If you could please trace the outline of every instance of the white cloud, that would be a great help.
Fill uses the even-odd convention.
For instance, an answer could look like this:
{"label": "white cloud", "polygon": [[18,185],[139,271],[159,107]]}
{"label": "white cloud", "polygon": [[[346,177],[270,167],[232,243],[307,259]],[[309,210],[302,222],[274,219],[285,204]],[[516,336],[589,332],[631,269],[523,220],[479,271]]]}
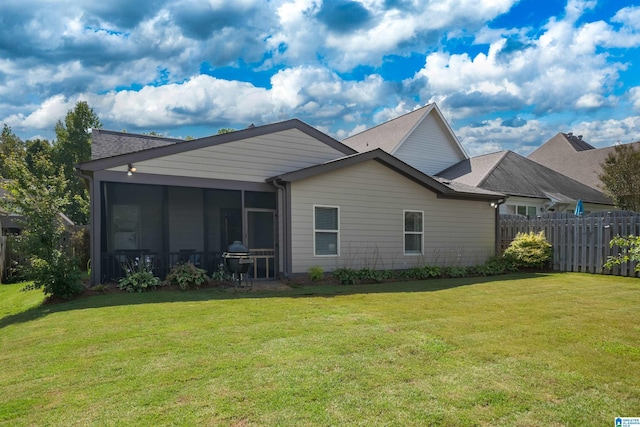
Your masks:
{"label": "white cloud", "polygon": [[618,142],[623,143],[627,143],[640,141],[640,116],[630,116],[622,119],[613,119],[587,122],[585,121],[575,124],[572,128],[576,134],[582,134],[585,141],[594,146],[599,147],[611,146]]}
{"label": "white cloud", "polygon": [[558,131],[554,132],[544,128],[544,124],[537,120],[529,120],[523,126],[517,127],[505,126],[503,120],[500,119],[488,120],[478,125],[466,126],[457,129],[456,134],[471,157],[503,150],[506,147],[521,154],[525,155],[530,146],[539,146]]}
{"label": "white cloud", "polygon": [[112,92],[92,100],[103,114],[98,114],[106,120],[121,123],[131,123],[139,128],[152,127],[160,127],[196,124],[249,122],[261,119],[263,114],[271,108],[266,89],[256,87],[248,83],[221,80],[208,76],[200,75],[179,84],[171,84],[158,87],[147,86],[138,91],[128,91]]}
{"label": "white cloud", "polygon": [[67,112],[72,109],[76,101],[67,99],[62,95],[56,95],[44,101],[39,107],[29,114],[15,114],[7,117],[5,121],[9,126],[24,129],[32,128],[33,129],[53,129],[58,120],[64,118]]}
{"label": "white cloud", "polygon": [[600,107],[604,105],[605,101],[604,97],[599,94],[590,93],[580,96],[576,102],[576,107],[584,109],[591,109]]}
{"label": "white cloud", "polygon": [[375,123],[382,123],[388,121],[415,110],[422,106],[413,104],[415,105],[408,104],[403,100],[394,107],[388,107],[381,110],[374,114],[373,118]]}
{"label": "white cloud", "polygon": [[391,8],[383,1],[361,1],[371,18],[366,26],[346,33],[333,32],[318,23],[316,16],[323,3],[317,0],[294,0],[280,4],[277,10],[280,28],[276,30],[269,42],[273,49],[286,44],[286,51],[276,53],[277,57],[289,61],[290,65],[299,65],[315,58],[316,54],[321,53],[328,65],[340,71],[347,71],[359,65],[381,65],[384,55],[395,54],[402,55],[413,51],[426,51],[430,44],[436,43],[447,31],[462,25],[469,29],[482,27],[483,23],[496,17],[510,9],[517,0],[471,0],[414,2],[406,6],[407,10]]}
{"label": "white cloud", "polygon": [[612,19],[613,22],[619,23],[633,31],[640,31],[640,6],[634,6],[632,7],[626,7],[619,10]]}
{"label": "white cloud", "polygon": [[632,87],[629,91],[629,95],[632,103],[635,110],[640,112],[640,86]]}
{"label": "white cloud", "polygon": [[[513,37],[514,30],[504,30],[506,35],[498,38],[495,30],[480,31],[484,41],[491,40],[488,51],[472,57],[465,53],[451,54],[444,51],[433,52],[427,56],[423,69],[418,72],[414,80],[423,80],[427,82],[421,92],[422,100],[438,100],[443,109],[452,111],[455,117],[478,115],[491,111],[520,109],[531,105],[539,114],[574,108],[595,108],[609,105],[616,99],[605,96],[618,82],[619,72],[626,69],[626,64],[612,61],[608,53],[598,48],[629,45],[629,31],[625,29],[616,30],[610,25],[602,21],[581,24],[576,28],[573,24],[585,10],[594,7],[594,2],[572,1],[567,6],[567,15],[563,20],[552,19],[547,23],[540,35],[527,38],[521,33]],[[640,46],[639,34],[635,34],[633,40],[636,46]]]}
{"label": "white cloud", "polygon": [[[321,112],[327,108],[335,109],[334,118],[338,113],[347,114],[362,109],[366,109],[378,106],[379,100],[389,94],[391,90],[390,86],[378,75],[370,75],[360,81],[349,81],[341,79],[336,73],[326,68],[309,66],[300,66],[279,71],[271,80],[272,86],[270,96],[274,105],[280,110],[294,111],[304,105],[307,112],[314,110]],[[326,99],[331,99],[327,104]]]}

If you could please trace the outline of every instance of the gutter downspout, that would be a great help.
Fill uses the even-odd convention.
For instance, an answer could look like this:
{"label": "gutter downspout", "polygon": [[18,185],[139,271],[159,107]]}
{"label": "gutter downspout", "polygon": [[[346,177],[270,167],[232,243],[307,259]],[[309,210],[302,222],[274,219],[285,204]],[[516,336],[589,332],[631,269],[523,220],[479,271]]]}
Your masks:
{"label": "gutter downspout", "polygon": [[494,241],[495,239],[494,255],[499,257],[500,253],[500,218],[499,209],[500,205],[506,203],[506,198],[502,198],[497,200],[496,202],[492,202],[491,205],[495,210],[495,236]]}
{"label": "gutter downspout", "polygon": [[282,193],[282,212],[280,212],[282,221],[281,222],[279,217],[277,223],[279,229],[282,222],[282,245],[281,247],[283,260],[282,261],[284,278],[289,279],[289,267],[288,262],[289,258],[288,253],[289,253],[288,236],[288,211],[287,194],[286,187],[278,183],[276,179],[271,182],[277,190]]}
{"label": "gutter downspout", "polygon": [[90,203],[89,228],[90,232],[89,236],[90,238],[90,252],[91,272],[90,283],[93,285],[100,283],[96,279],[100,264],[98,260],[99,256],[96,252],[94,246],[96,234],[94,228],[94,213],[92,207],[93,207],[94,199],[93,189],[94,181],[92,176],[84,174],[80,168],[76,165],[75,169],[76,175],[85,180],[89,193]]}

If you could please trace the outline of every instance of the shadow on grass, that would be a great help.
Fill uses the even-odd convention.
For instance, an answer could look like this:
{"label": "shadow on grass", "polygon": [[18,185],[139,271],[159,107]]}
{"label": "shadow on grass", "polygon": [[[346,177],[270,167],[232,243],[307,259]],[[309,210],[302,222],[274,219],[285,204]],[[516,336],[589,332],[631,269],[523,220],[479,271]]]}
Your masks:
{"label": "shadow on grass", "polygon": [[88,309],[130,305],[168,303],[173,302],[192,302],[218,300],[273,298],[330,298],[347,295],[386,293],[419,292],[433,292],[497,281],[521,280],[547,277],[551,273],[512,273],[514,274],[485,277],[430,279],[418,281],[394,282],[371,284],[347,285],[307,285],[278,290],[252,290],[244,288],[208,288],[188,291],[170,290],[161,290],[142,293],[117,293],[87,296],[64,302],[53,304],[44,304],[14,315],[10,315],[0,319],[0,329],[12,325],[36,320],[50,314],[81,309]]}

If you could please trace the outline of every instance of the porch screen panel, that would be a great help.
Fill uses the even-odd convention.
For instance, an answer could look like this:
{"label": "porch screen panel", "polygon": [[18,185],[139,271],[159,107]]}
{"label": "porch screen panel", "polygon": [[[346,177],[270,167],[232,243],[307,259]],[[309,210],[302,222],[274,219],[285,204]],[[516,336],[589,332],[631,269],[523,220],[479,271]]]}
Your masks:
{"label": "porch screen panel", "polygon": [[236,240],[242,240],[242,195],[241,191],[231,190],[217,190],[209,189],[205,191],[205,215],[207,235],[207,245],[209,251],[218,252],[224,252],[231,243]]}
{"label": "porch screen panel", "polygon": [[168,187],[169,241],[169,252],[190,251],[200,252],[204,251],[204,229],[202,189],[198,188],[176,187]]}
{"label": "porch screen panel", "polygon": [[117,183],[106,183],[106,214],[103,219],[107,233],[107,252],[112,252],[124,250],[137,250],[153,252],[162,252],[164,247],[164,236],[163,229],[164,211],[163,207],[164,197],[164,187],[151,185]]}

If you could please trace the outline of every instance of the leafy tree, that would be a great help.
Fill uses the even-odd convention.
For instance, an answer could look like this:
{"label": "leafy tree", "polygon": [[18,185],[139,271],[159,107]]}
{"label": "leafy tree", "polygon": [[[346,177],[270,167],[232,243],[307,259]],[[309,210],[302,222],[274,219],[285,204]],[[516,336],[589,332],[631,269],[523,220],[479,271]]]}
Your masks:
{"label": "leafy tree", "polygon": [[619,145],[614,148],[614,152],[610,153],[602,165],[602,173],[599,177],[603,185],[602,188],[605,193],[612,198],[616,206],[620,208],[640,212],[640,150],[635,150],[632,145]]}
{"label": "leafy tree", "polygon": [[68,112],[63,123],[59,120],[55,128],[57,139],[54,149],[54,156],[55,162],[60,168],[67,181],[67,186],[70,197],[69,204],[64,208],[64,213],[77,224],[84,224],[88,223],[89,207],[88,193],[81,180],[75,173],[75,165],[79,163],[89,161],[91,157],[91,128],[101,128],[102,124],[92,108],[85,101],[81,101],[76,104],[74,109]]}
{"label": "leafy tree", "polygon": [[609,256],[604,266],[607,268],[613,268],[614,265],[619,265],[631,261],[637,262],[635,267],[635,271],[640,271],[640,236],[629,235],[628,237],[623,237],[618,235],[610,241],[610,247],[618,246],[621,250],[621,252],[614,256]]}
{"label": "leafy tree", "polygon": [[56,166],[51,162],[44,163],[36,161],[37,158],[42,157],[49,159],[52,159],[53,153],[53,148],[47,140],[37,139],[26,141],[26,147],[25,162],[28,169],[36,176],[42,178],[53,173],[53,170],[42,170],[41,168],[45,166]]}
{"label": "leafy tree", "polygon": [[[37,177],[27,168],[26,164],[15,157],[7,158],[5,165],[13,179],[2,183],[7,193],[6,197],[0,201],[0,205],[12,212],[19,212],[23,218],[21,222],[24,227],[19,242],[19,250],[27,258],[27,265],[23,266],[23,271],[28,279],[33,280],[32,288],[43,288],[45,294],[68,299],[81,291],[80,277],[77,264],[65,246],[65,226],[60,214],[69,203],[66,178],[61,170],[44,177]],[[32,159],[38,170],[47,171],[56,171],[50,159],[40,155]]]}
{"label": "leafy tree", "polygon": [[237,130],[233,128],[220,128],[217,132],[218,135],[235,132]]}
{"label": "leafy tree", "polygon": [[9,179],[13,178],[9,169],[7,166],[7,161],[12,158],[15,159],[24,159],[25,146],[21,139],[14,134],[9,126],[8,127],[5,123],[3,129],[0,135],[0,177],[3,178]]}

